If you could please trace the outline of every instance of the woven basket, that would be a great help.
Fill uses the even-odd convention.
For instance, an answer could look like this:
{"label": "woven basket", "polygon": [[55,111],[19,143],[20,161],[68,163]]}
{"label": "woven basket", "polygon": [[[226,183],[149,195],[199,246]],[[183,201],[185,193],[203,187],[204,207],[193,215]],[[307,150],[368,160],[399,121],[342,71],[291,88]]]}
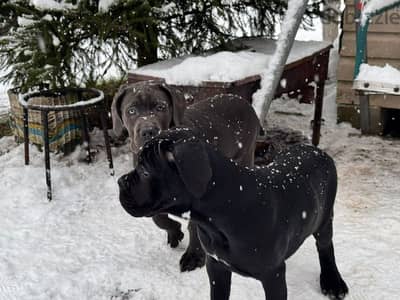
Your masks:
{"label": "woven basket", "polygon": [[[49,135],[49,141],[50,151],[68,153],[72,151],[76,145],[81,142],[81,124],[80,113],[76,111],[61,111],[57,112],[51,111],[48,113]],[[15,137],[18,142],[23,142],[24,138],[23,129],[23,107],[19,104],[17,89],[7,90],[10,103],[10,111],[11,127]],[[43,127],[41,119],[41,112],[32,110],[29,110],[28,118],[29,120],[29,142],[40,146],[44,146],[43,135]],[[38,97],[31,99],[29,103],[43,105],[63,105],[71,103],[71,97],[67,96],[48,97]]]}

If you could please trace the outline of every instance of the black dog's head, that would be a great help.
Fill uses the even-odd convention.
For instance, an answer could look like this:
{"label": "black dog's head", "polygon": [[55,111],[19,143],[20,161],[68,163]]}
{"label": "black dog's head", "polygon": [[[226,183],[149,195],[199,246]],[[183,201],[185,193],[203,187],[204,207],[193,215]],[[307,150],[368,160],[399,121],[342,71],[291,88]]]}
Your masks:
{"label": "black dog's head", "polygon": [[136,217],[151,216],[160,213],[164,213],[181,214],[190,210],[192,201],[201,197],[206,191],[212,176],[212,172],[206,147],[206,145],[194,136],[191,130],[187,129],[175,128],[163,132],[155,138],[146,143],[139,155],[138,164],[134,171],[122,176],[118,181],[120,192],[120,200],[121,204],[128,213]]}
{"label": "black dog's head", "polygon": [[161,131],[181,124],[186,103],[183,94],[175,88],[167,85],[160,81],[145,81],[127,85],[123,85],[113,99],[112,109],[113,127],[114,133],[120,137],[125,129],[127,131],[131,140],[131,148],[133,152],[137,153],[142,146]]}

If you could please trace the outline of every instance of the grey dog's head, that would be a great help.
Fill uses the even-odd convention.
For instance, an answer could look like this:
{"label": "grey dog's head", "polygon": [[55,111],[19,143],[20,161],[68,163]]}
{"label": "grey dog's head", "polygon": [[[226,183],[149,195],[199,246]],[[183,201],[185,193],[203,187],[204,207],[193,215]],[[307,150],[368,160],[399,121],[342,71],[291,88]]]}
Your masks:
{"label": "grey dog's head", "polygon": [[204,143],[195,138],[190,130],[177,128],[165,131],[147,143],[143,148],[139,154],[138,164],[134,171],[122,176],[118,181],[120,192],[120,203],[128,213],[135,217],[152,216],[159,213],[170,213],[179,215],[190,210],[193,199],[199,199],[206,191],[212,176],[212,171],[206,147]]}
{"label": "grey dog's head", "polygon": [[137,153],[144,143],[154,137],[161,131],[181,124],[185,107],[185,100],[182,93],[175,88],[171,87],[160,81],[145,81],[121,86],[113,100],[112,107],[113,131],[117,136],[121,136],[125,130],[128,132],[131,142],[131,151]]}

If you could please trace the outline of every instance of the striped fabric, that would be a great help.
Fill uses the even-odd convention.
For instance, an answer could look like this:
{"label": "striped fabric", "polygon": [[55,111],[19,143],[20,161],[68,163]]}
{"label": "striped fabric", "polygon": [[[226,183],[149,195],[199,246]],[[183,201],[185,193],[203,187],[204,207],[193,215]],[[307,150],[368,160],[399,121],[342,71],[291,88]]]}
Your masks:
{"label": "striped fabric", "polygon": [[[58,112],[49,112],[48,115],[50,151],[57,152],[69,152],[73,150],[74,146],[81,142],[81,121],[79,112],[63,111]],[[22,142],[24,137],[23,130],[23,109],[18,100],[18,94],[13,90],[9,90],[8,93],[10,103],[11,125],[16,140]],[[41,120],[41,112],[37,111],[29,110],[29,137],[30,143],[42,146],[44,145],[43,138],[43,126]],[[35,98],[30,101],[36,104],[57,105],[68,104],[68,98],[64,96],[53,98],[45,97]]]}

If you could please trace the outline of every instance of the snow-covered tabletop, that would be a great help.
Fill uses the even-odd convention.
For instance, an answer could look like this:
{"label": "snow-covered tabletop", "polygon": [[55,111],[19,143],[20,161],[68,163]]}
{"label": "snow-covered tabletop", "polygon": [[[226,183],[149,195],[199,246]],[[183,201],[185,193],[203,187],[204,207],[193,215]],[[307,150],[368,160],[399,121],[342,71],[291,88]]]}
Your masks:
{"label": "snow-covered tabletop", "polygon": [[[275,50],[276,44],[275,40],[255,38],[250,38],[246,39],[240,39],[235,41],[235,46],[239,46],[247,49],[236,52],[225,51],[207,54],[200,56],[189,56],[163,61],[136,69],[130,71],[130,73],[155,77],[162,78],[169,84],[198,86],[205,82],[230,82],[239,80],[259,74],[268,66],[268,62]],[[296,41],[289,56],[287,64],[292,64],[305,58],[314,55],[330,46],[330,44],[325,42],[307,41]]]}
{"label": "snow-covered tabletop", "polygon": [[384,93],[389,94],[400,95],[400,70],[397,69],[387,64],[383,67],[378,66],[374,66],[366,64],[362,64],[360,67],[360,71],[358,75],[355,79],[353,86],[354,89],[372,93]]}

